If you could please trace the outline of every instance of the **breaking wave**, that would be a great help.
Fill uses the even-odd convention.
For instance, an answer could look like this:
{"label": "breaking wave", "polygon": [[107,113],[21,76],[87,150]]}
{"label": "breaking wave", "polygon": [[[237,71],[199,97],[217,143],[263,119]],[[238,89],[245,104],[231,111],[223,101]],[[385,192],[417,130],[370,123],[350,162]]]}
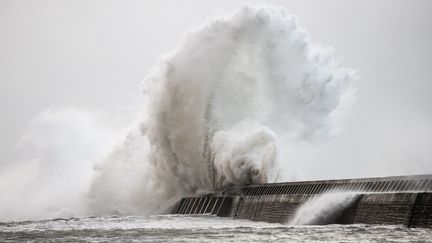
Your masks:
{"label": "breaking wave", "polygon": [[[352,94],[350,83],[354,75],[351,70],[340,68],[331,48],[325,48],[311,42],[308,34],[286,9],[267,6],[254,7],[244,6],[227,16],[209,20],[199,28],[187,33],[176,50],[160,58],[142,85],[147,102],[145,112],[120,141],[106,142],[110,137],[104,136],[101,140],[104,145],[97,153],[84,153],[86,166],[82,167],[87,183],[79,183],[79,194],[71,195],[79,202],[81,215],[142,214],[165,212],[180,196],[205,193],[233,185],[270,182],[276,181],[280,173],[278,164],[289,163],[287,154],[292,144],[323,142],[333,135],[333,122],[336,118],[338,109]],[[55,199],[44,203],[32,214],[21,210],[21,214],[47,218],[46,208],[67,207],[63,202]],[[86,134],[96,134],[101,129],[82,124]],[[71,192],[53,192],[44,196],[48,198],[61,198]],[[17,218],[12,214],[6,215],[4,211],[13,208],[1,207],[0,218]],[[47,146],[43,152],[47,156],[57,152]],[[84,151],[91,151],[96,145],[88,145]],[[74,155],[74,163],[85,163]],[[70,215],[77,215],[77,210],[71,209]],[[37,123],[32,130],[41,129]],[[60,142],[69,141],[66,136]],[[38,135],[33,143],[43,135]]]}
{"label": "breaking wave", "polygon": [[360,194],[357,194],[349,192],[328,192],[321,195],[314,196],[307,201],[297,210],[296,214],[289,224],[294,225],[321,225],[335,223],[338,217],[359,198]]}

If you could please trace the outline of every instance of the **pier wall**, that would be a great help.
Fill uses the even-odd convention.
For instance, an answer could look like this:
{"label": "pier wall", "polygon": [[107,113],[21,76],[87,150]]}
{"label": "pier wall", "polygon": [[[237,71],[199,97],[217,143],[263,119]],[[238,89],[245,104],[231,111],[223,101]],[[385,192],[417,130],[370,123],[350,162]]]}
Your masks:
{"label": "pier wall", "polygon": [[224,191],[202,196],[183,197],[172,212],[176,214],[213,214],[223,217],[230,217],[234,219],[247,219],[255,221],[262,221],[276,223],[289,223],[294,217],[301,206],[309,200],[329,192],[348,192],[358,194],[357,200],[341,212],[330,223],[350,224],[354,223],[377,224],[400,224],[412,227],[432,227],[432,175],[353,179],[347,180],[332,180],[268,184],[232,187]]}

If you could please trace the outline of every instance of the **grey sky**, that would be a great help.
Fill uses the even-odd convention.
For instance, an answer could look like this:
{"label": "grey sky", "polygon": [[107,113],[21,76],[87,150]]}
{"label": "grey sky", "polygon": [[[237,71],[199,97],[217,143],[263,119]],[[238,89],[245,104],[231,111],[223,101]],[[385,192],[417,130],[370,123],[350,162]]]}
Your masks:
{"label": "grey sky", "polygon": [[[13,160],[12,151],[17,141],[25,131],[27,123],[36,115],[47,108],[73,106],[88,109],[108,109],[115,106],[126,106],[134,102],[139,95],[139,83],[153,65],[158,56],[172,50],[180,40],[184,32],[211,16],[224,15],[245,1],[222,0],[216,1],[91,1],[83,0],[69,1],[47,0],[0,0],[0,111],[1,117],[0,136],[0,166]],[[342,65],[359,69],[359,78],[356,84],[358,90],[356,103],[345,120],[343,133],[311,156],[301,161],[317,171],[310,176],[318,178],[323,170],[338,170],[332,174],[337,177],[413,173],[432,173],[432,1],[425,0],[351,1],[265,1],[270,4],[284,6],[299,17],[300,22],[310,33],[313,41],[335,47],[337,55],[343,57]],[[320,162],[315,164],[310,161],[320,158]],[[265,3],[262,1],[248,1],[248,3]]]}

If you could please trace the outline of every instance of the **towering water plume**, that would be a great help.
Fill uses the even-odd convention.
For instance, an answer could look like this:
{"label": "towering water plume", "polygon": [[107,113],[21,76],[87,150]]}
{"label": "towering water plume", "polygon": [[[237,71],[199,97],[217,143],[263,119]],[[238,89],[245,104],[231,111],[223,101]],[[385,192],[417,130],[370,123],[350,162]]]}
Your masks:
{"label": "towering water plume", "polygon": [[290,163],[287,154],[291,145],[327,140],[333,133],[332,123],[340,106],[351,93],[350,84],[353,75],[350,70],[340,68],[330,49],[312,44],[306,31],[298,25],[296,18],[285,9],[274,7],[252,7],[246,6],[225,17],[212,19],[194,31],[189,32],[176,50],[161,58],[143,83],[144,94],[148,101],[146,115],[112,151],[98,160],[94,167],[92,184],[81,188],[88,191],[88,195],[81,200],[87,204],[87,214],[108,214],[115,213],[126,214],[159,212],[180,196],[211,191],[233,184],[244,184],[276,181],[279,173],[278,163]]}
{"label": "towering water plume", "polygon": [[169,192],[194,193],[200,190],[213,190],[231,184],[243,184],[272,181],[277,177],[276,163],[284,159],[284,147],[291,143],[310,142],[328,138],[332,131],[332,116],[345,94],[352,75],[350,71],[338,67],[337,62],[330,53],[312,44],[305,30],[299,26],[295,18],[284,9],[271,7],[244,7],[228,16],[211,20],[200,28],[187,34],[179,48],[171,54],[164,57],[145,82],[152,98],[151,117],[148,128],[144,133],[149,136],[150,142],[155,149],[150,158],[153,172],[158,178],[159,187],[164,188]]}

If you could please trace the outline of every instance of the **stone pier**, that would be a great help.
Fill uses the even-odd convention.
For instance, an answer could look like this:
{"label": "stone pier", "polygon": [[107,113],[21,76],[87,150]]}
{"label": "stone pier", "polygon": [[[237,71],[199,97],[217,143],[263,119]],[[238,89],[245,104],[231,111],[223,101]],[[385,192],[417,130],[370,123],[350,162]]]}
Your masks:
{"label": "stone pier", "polygon": [[348,224],[360,223],[371,224],[399,224],[411,227],[432,227],[432,175],[417,175],[413,176],[404,176],[354,179],[307,181],[265,184],[242,186],[234,186],[222,191],[207,195],[186,197],[182,198],[173,210],[173,214],[212,214],[223,217],[230,217],[234,219],[245,219],[277,223],[285,223],[293,219],[299,207],[309,200],[322,194],[332,192],[348,192],[358,194],[357,199],[347,208],[342,211],[331,223]]}

